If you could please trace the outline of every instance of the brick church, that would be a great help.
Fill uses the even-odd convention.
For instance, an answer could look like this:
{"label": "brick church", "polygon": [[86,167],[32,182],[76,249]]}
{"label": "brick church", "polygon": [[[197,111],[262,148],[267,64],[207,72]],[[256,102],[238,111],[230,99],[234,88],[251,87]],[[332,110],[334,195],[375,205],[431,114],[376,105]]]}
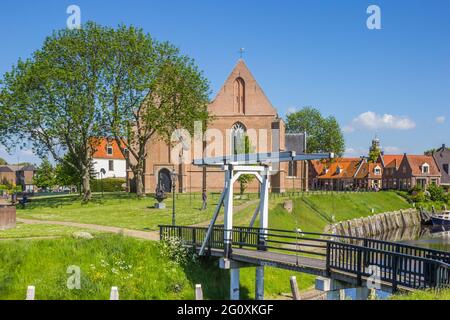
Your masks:
{"label": "brick church", "polygon": [[[224,147],[222,154],[214,154],[214,156],[220,156],[224,154],[233,154],[233,137],[247,133],[252,148],[251,153],[285,151],[285,144],[286,138],[284,121],[278,116],[277,112],[253,76],[243,60],[240,59],[213,101],[209,104],[208,109],[213,118],[207,129],[219,130],[222,134]],[[176,164],[171,157],[172,147],[155,137],[148,145],[147,150],[148,157],[145,164],[144,185],[145,193],[154,193],[158,185],[169,192],[172,185],[172,172],[176,173],[175,179],[177,192],[200,192],[204,190],[211,192],[222,192],[224,185],[224,174],[220,169],[196,167],[191,164]],[[291,189],[300,190],[306,190],[308,185],[307,162],[283,163],[273,169],[279,171],[271,177],[271,186],[272,192],[284,192]],[[255,181],[248,185],[246,192],[257,192],[259,184]],[[191,158],[194,158],[192,146],[187,152],[191,152]],[[203,143],[203,148],[207,148],[207,143]],[[129,185],[131,185],[131,179],[129,174]]]}

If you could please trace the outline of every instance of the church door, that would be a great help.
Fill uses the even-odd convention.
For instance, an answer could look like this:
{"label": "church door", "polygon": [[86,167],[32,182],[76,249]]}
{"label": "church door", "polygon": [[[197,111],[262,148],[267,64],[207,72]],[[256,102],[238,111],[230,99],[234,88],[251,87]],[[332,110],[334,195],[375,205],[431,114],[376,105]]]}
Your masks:
{"label": "church door", "polygon": [[171,192],[172,186],[171,174],[169,170],[164,168],[159,171],[158,178],[158,186],[165,192]]}

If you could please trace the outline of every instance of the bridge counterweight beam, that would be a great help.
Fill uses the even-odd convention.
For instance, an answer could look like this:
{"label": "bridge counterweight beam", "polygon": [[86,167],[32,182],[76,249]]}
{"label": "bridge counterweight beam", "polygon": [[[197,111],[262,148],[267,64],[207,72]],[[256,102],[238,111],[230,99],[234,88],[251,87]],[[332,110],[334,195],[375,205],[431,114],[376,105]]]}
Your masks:
{"label": "bridge counterweight beam", "polygon": [[230,258],[232,246],[232,240],[233,218],[233,198],[234,194],[233,189],[233,179],[234,173],[233,168],[230,164],[226,177],[226,192],[224,206],[224,257]]}
{"label": "bridge counterweight beam", "polygon": [[263,176],[263,182],[261,186],[260,205],[260,229],[261,229],[259,237],[259,243],[261,247],[260,250],[263,250],[266,244],[267,237],[268,221],[268,211],[269,189],[269,172],[271,169],[267,166]]}

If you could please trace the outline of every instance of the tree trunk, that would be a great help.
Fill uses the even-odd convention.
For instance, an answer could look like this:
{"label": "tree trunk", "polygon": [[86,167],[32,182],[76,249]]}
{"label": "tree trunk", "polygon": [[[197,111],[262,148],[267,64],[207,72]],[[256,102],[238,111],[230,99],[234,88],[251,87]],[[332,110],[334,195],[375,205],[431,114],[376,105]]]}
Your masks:
{"label": "tree trunk", "polygon": [[144,196],[145,192],[144,191],[144,186],[143,179],[144,179],[142,166],[139,166],[139,164],[133,172],[135,178],[136,184],[136,194],[139,198],[140,197]]}
{"label": "tree trunk", "polygon": [[92,196],[90,185],[90,175],[89,166],[83,166],[82,178],[83,192],[83,200],[84,202],[88,202],[91,200]]}

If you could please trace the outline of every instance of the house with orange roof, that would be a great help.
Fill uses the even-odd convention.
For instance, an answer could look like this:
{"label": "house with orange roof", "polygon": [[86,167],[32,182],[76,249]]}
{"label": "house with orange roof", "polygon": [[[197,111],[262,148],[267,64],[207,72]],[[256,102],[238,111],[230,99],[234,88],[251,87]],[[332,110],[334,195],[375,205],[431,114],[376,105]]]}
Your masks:
{"label": "house with orange roof", "polygon": [[380,190],[382,187],[383,169],[383,165],[380,163],[370,163],[364,160],[359,167],[355,175],[355,185],[357,189],[374,190]]}
{"label": "house with orange roof", "polygon": [[382,189],[399,189],[398,182],[397,173],[405,155],[404,154],[400,155],[388,155],[382,154],[376,162],[381,163],[383,169],[382,182]]}
{"label": "house with orange roof", "polygon": [[111,138],[96,138],[95,144],[96,148],[93,154],[93,169],[98,178],[127,178],[127,162],[120,149],[119,146],[115,140]]}
{"label": "house with orange roof", "polygon": [[396,177],[399,189],[407,190],[417,186],[425,190],[430,185],[440,185],[441,179],[441,173],[437,164],[433,156],[423,155],[409,155],[405,154],[401,163],[397,171]]}
{"label": "house with orange roof", "polygon": [[337,158],[330,162],[318,164],[317,162],[311,161],[312,173],[317,170],[321,170],[317,177],[313,178],[316,184],[312,189],[321,190],[335,190],[333,191],[352,190],[355,188],[355,176],[364,159],[360,158]]}

